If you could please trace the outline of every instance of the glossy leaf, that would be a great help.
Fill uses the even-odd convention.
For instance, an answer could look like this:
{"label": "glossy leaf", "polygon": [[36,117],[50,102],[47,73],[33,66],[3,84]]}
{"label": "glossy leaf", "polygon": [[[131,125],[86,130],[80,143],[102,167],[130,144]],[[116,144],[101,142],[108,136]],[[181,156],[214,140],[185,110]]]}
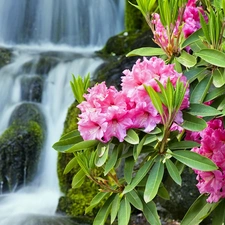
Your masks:
{"label": "glossy leaf", "polygon": [[205,102],[209,101],[221,96],[225,93],[225,85],[223,86],[219,87],[221,88],[216,88],[208,93],[205,98],[205,100],[204,98]]}
{"label": "glossy leaf", "polygon": [[182,127],[186,129],[186,130],[195,131],[201,131],[207,127],[207,123],[202,119],[185,112],[183,112],[183,117],[184,121],[182,125]]}
{"label": "glossy leaf", "polygon": [[126,57],[135,56],[153,56],[162,55],[166,53],[160,48],[148,47],[142,47],[144,48],[140,48],[133,50],[126,55]]}
{"label": "glossy leaf", "polygon": [[161,161],[157,161],[152,168],[149,174],[148,178],[144,192],[144,201],[147,203],[151,201],[156,195],[158,191],[159,187],[163,177],[164,171],[164,165]]}
{"label": "glossy leaf", "polygon": [[105,144],[100,142],[98,145],[96,151],[97,149],[97,152],[95,160],[95,165],[98,167],[100,167],[105,164],[106,161],[108,157],[109,148],[109,144]]}
{"label": "glossy leaf", "polygon": [[200,76],[202,76],[202,74],[204,74],[206,70],[205,68],[201,68],[196,67],[192,68],[189,70],[183,72],[184,74],[187,78],[190,84],[192,82]]}
{"label": "glossy leaf", "polygon": [[224,85],[225,83],[225,73],[224,69],[220,68],[221,69],[215,69],[212,73],[213,78],[213,82],[214,86],[218,88]]}
{"label": "glossy leaf", "polygon": [[219,203],[210,203],[206,202],[207,197],[206,195],[202,195],[198,197],[189,209],[188,211],[181,222],[181,225],[201,224],[199,223],[206,217],[215,209],[218,204]]}
{"label": "glossy leaf", "polygon": [[210,106],[202,104],[190,104],[190,110],[188,112],[193,115],[205,117],[208,116],[216,116],[221,114],[221,112],[214,108]]}
{"label": "glossy leaf", "polygon": [[75,175],[72,180],[72,188],[79,188],[83,183],[86,176],[85,172],[81,169],[75,174]]}
{"label": "glossy leaf", "polygon": [[63,140],[71,138],[80,136],[80,132],[78,130],[74,130],[70,132],[63,135],[62,136],[60,139],[61,140]]}
{"label": "glossy leaf", "polygon": [[132,156],[125,159],[124,172],[124,176],[125,180],[129,185],[132,179],[133,172],[133,168],[135,164],[135,162]]}
{"label": "glossy leaf", "polygon": [[153,161],[151,160],[146,162],[145,163],[141,168],[140,166],[140,168],[137,172],[135,176],[132,180],[131,183],[126,186],[123,192],[123,194],[125,194],[133,190],[138,184],[146,175],[149,171],[153,163]]}
{"label": "glossy leaf", "polygon": [[136,192],[137,191],[133,190],[132,191],[127,193],[126,196],[127,200],[137,209],[142,211],[143,210],[143,206],[142,202],[140,198]]}
{"label": "glossy leaf", "polygon": [[119,148],[117,146],[112,150],[112,154],[111,152],[109,159],[108,157],[108,160],[105,165],[104,172],[104,176],[107,175],[110,170],[113,169],[113,168],[116,164],[118,158],[119,152]]}
{"label": "glossy leaf", "polygon": [[156,206],[154,202],[152,201],[148,203],[143,202],[143,212],[145,217],[150,224],[155,225],[161,225],[161,223],[158,215]]}
{"label": "glossy leaf", "polygon": [[95,197],[91,200],[90,205],[90,206],[85,209],[85,214],[87,214],[89,212],[104,199],[108,197],[110,194],[109,192],[99,192],[99,194],[98,192],[96,196],[95,194]]}
{"label": "glossy leaf", "polygon": [[178,62],[186,67],[191,67],[195,66],[195,65],[197,62],[196,57],[190,54],[185,51],[182,51],[181,55],[180,56],[176,58]]}
{"label": "glossy leaf", "polygon": [[126,197],[122,199],[118,213],[118,225],[127,225],[129,223],[131,212],[131,207],[129,202],[126,198]]}
{"label": "glossy leaf", "polygon": [[145,135],[141,140],[139,144],[134,146],[133,151],[133,155],[135,162],[137,160],[141,152],[143,146],[147,137],[147,135]]}
{"label": "glossy leaf", "polygon": [[171,178],[179,185],[181,185],[182,180],[178,170],[176,166],[174,164],[170,159],[167,159],[165,165],[166,163],[166,167]]}
{"label": "glossy leaf", "polygon": [[205,78],[198,83],[191,94],[190,101],[192,103],[201,103],[203,102],[205,97],[207,94],[212,82],[212,77],[208,76],[205,77]]}
{"label": "glossy leaf", "polygon": [[170,200],[170,195],[166,188],[165,187],[162,183],[162,181],[158,191],[158,196],[162,198],[162,199],[169,200]]}
{"label": "glossy leaf", "polygon": [[104,204],[100,209],[97,214],[94,220],[93,225],[104,225],[107,219],[111,209],[112,202],[115,196],[115,194],[112,195],[108,198]]}
{"label": "glossy leaf", "polygon": [[100,141],[94,140],[85,140],[87,141],[82,141],[74,145],[70,148],[65,151],[67,153],[71,153],[77,151],[83,150],[88,148],[92,148],[96,146],[99,142]]}
{"label": "glossy leaf", "polygon": [[77,136],[65,139],[61,139],[52,146],[54,149],[60,152],[66,152],[77,143],[79,143],[84,140],[83,139],[80,135],[78,136]]}
{"label": "glossy leaf", "polygon": [[111,219],[111,225],[115,220],[120,207],[120,198],[119,194],[117,194],[112,202],[112,206],[110,215]]}
{"label": "glossy leaf", "polygon": [[198,30],[192,34],[186,39],[185,40],[182,44],[181,47],[182,49],[188,46],[189,46],[200,39],[198,38],[203,35],[203,33],[202,29],[200,29]]}
{"label": "glossy leaf", "polygon": [[191,151],[185,150],[178,150],[170,153],[171,155],[179,161],[188,166],[194,169],[200,170],[203,171],[212,171],[218,169],[218,167],[209,159],[197,153]]}
{"label": "glossy leaf", "polygon": [[175,141],[177,142],[172,142],[168,144],[170,150],[174,150],[185,149],[190,149],[196,147],[200,146],[199,145],[199,143],[192,141],[181,141],[179,142]]}
{"label": "glossy leaf", "polygon": [[146,91],[147,91],[154,106],[161,116],[162,114],[163,116],[163,110],[162,103],[158,94],[151,86],[145,86]]}
{"label": "glossy leaf", "polygon": [[64,170],[63,174],[66,174],[70,172],[74,167],[78,165],[76,157],[73,157],[66,166]]}
{"label": "glossy leaf", "polygon": [[225,68],[225,53],[222,52],[214,49],[203,49],[197,53],[194,53],[198,56],[207,62],[213,65],[220,67]]}
{"label": "glossy leaf", "polygon": [[218,205],[215,209],[213,213],[214,213],[212,220],[212,225],[224,225],[225,219],[225,201],[223,200],[221,201],[220,201]]}
{"label": "glossy leaf", "polygon": [[139,142],[139,137],[137,133],[132,129],[129,129],[125,138],[124,139],[125,141],[133,145],[140,143]]}

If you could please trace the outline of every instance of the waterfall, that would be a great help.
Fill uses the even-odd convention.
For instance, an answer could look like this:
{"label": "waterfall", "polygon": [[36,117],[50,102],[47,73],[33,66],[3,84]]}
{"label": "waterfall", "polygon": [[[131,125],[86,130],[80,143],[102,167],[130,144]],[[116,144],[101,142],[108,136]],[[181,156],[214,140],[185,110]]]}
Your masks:
{"label": "waterfall", "polygon": [[[43,113],[46,124],[46,137],[44,147],[40,156],[39,166],[36,174],[32,182],[27,185],[25,180],[23,187],[12,193],[3,193],[3,182],[0,182],[0,225],[39,225],[43,224],[60,225],[72,224],[65,221],[63,217],[58,217],[54,222],[46,223],[49,220],[53,221],[58,201],[61,194],[58,185],[57,172],[56,170],[57,152],[50,147],[58,140],[62,132],[67,111],[74,99],[70,86],[70,81],[73,75],[85,75],[90,72],[92,74],[95,70],[103,61],[95,55],[94,51],[100,49],[105,43],[108,38],[122,31],[123,27],[122,15],[125,0],[82,0],[78,1],[74,0],[0,0],[0,46],[9,49],[12,53],[12,59],[10,63],[0,69],[0,135],[3,134],[9,125],[11,115],[15,109],[23,103],[32,103]],[[26,82],[33,79],[43,80],[41,99],[35,101],[31,90],[24,86]],[[51,60],[49,68],[40,68],[40,62],[50,58]],[[24,172],[25,177],[27,172],[25,167]]]}
{"label": "waterfall", "polygon": [[118,4],[119,6],[124,1],[102,0],[83,0],[79,1],[75,0],[16,0],[0,0],[0,43],[9,44],[26,44],[31,43],[40,44],[44,43],[67,44],[75,46],[85,46],[89,45],[96,46],[106,42],[109,37],[122,30],[121,22],[116,17],[120,17]]}

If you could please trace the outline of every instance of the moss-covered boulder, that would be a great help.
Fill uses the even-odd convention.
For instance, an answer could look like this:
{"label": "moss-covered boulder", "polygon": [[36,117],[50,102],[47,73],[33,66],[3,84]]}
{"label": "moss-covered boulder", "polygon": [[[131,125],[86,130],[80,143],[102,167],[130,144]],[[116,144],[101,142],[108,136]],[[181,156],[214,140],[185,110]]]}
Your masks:
{"label": "moss-covered boulder", "polygon": [[36,105],[26,103],[19,106],[15,109],[10,120],[10,124],[7,130],[4,132],[0,138],[0,181],[2,189],[1,192],[11,192],[16,190],[25,185],[33,180],[35,174],[37,169],[41,151],[44,141],[44,121],[40,111]]}

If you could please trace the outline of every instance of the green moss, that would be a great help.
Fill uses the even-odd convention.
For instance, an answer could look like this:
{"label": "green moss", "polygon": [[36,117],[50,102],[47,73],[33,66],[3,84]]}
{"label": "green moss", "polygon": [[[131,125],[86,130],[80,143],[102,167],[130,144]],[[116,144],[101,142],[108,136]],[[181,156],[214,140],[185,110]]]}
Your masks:
{"label": "green moss", "polygon": [[125,30],[128,31],[144,30],[148,29],[146,28],[148,27],[144,17],[139,9],[138,9],[129,3],[130,2],[136,5],[138,5],[137,4],[136,0],[129,0],[131,1],[126,1],[125,10]]}
{"label": "green moss", "polygon": [[20,124],[15,120],[7,130],[3,134],[0,138],[0,180],[3,185],[3,191],[5,192],[12,191],[19,188],[21,186],[32,181],[36,172],[40,156],[41,150],[43,146],[44,138],[43,130],[37,122],[33,121],[29,121],[25,124]]}
{"label": "green moss", "polygon": [[[58,211],[65,213],[70,216],[80,216],[85,214],[85,209],[89,204],[92,199],[98,191],[98,186],[88,179],[84,183],[81,188],[76,189],[72,189],[71,185],[73,176],[75,175],[79,168],[80,167],[74,168],[69,174],[62,174],[68,162],[73,158],[73,154],[69,154],[59,153],[58,156],[58,175],[60,186],[61,191],[66,195],[61,197],[58,205]],[[69,107],[66,120],[64,124],[64,128],[63,135],[77,128],[77,116],[79,111],[76,107],[77,103],[75,102]],[[96,212],[96,208],[91,212],[87,215],[92,217]]]}

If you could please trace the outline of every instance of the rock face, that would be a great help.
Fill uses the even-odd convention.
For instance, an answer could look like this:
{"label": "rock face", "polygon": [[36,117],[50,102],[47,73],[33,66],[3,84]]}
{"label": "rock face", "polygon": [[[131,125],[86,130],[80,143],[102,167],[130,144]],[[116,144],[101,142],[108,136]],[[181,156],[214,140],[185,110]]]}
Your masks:
{"label": "rock face", "polygon": [[0,192],[12,192],[32,181],[33,178],[38,166],[38,163],[41,151],[44,141],[44,121],[40,111],[37,106],[32,104],[24,103],[16,108],[13,113],[10,120],[10,125],[0,138],[0,188],[1,186]]}

